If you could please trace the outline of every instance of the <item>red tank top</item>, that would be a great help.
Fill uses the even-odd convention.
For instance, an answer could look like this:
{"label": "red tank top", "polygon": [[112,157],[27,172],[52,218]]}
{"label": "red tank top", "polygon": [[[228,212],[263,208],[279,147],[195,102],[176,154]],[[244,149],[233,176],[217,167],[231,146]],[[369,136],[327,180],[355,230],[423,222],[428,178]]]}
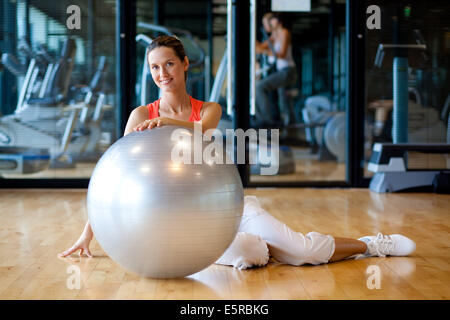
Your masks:
{"label": "red tank top", "polygon": [[[203,103],[203,101],[197,100],[189,96],[190,98],[191,104],[192,110],[191,108],[191,113],[189,119],[190,122],[199,121],[201,120],[200,113]],[[149,119],[153,119],[159,117],[159,105],[161,98],[147,105],[149,115]]]}

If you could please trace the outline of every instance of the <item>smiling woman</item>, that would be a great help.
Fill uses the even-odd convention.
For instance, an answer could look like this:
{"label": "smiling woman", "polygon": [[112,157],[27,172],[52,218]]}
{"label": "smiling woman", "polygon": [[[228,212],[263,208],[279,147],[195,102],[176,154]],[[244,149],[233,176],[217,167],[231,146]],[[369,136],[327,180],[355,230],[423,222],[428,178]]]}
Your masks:
{"label": "smiling woman", "polygon": [[[299,266],[305,264],[319,264],[337,261],[358,256],[384,256],[388,255],[401,256],[408,255],[415,250],[415,243],[411,239],[397,234],[384,236],[380,233],[375,236],[368,236],[358,239],[339,238],[329,235],[312,232],[304,235],[291,229],[285,224],[272,216],[261,206],[258,199],[253,196],[245,196],[244,200],[242,220],[239,227],[240,236],[236,237],[222,257],[215,263],[233,266],[242,269],[267,263],[268,259],[267,252],[278,262]],[[161,36],[154,39],[148,49],[147,61],[149,65],[154,82],[161,89],[161,98],[149,104],[137,107],[131,114],[128,120],[124,135],[137,131],[152,129],[166,125],[173,125],[193,129],[200,123],[204,134],[209,129],[217,128],[221,115],[221,107],[217,103],[200,101],[193,98],[186,92],[186,72],[189,67],[189,61],[184,52],[183,45],[177,38],[169,36]],[[89,244],[94,235],[89,220],[80,238],[72,247],[60,255],[67,256],[79,250],[84,251],[90,257]],[[255,243],[262,246],[261,257],[254,257],[255,249]],[[163,151],[164,142],[159,146],[146,146],[151,153],[158,148]],[[223,181],[219,180],[219,183],[227,184]]]}
{"label": "smiling woman", "polygon": [[[204,102],[193,98],[186,92],[186,77],[189,66],[189,61],[185,53],[184,47],[180,40],[175,37],[163,35],[154,39],[148,48],[148,52],[147,61],[150,67],[153,80],[161,91],[161,98],[154,102],[135,108],[130,115],[124,133],[125,136],[135,131],[141,131],[167,125],[181,126],[190,129],[194,129],[194,123],[201,124],[202,132],[216,128],[219,122],[221,116],[222,110],[220,105],[214,102]],[[68,256],[74,252],[80,250],[90,256],[89,244],[93,237],[93,232],[89,220],[85,226],[83,233],[73,246],[59,255],[64,257]]]}
{"label": "smiling woman", "polygon": [[139,131],[165,125],[179,125],[190,129],[194,129],[194,122],[201,122],[203,132],[217,127],[220,119],[222,110],[219,104],[212,102],[204,102],[194,99],[187,93],[186,88],[187,71],[189,67],[189,61],[187,57],[182,42],[175,37],[163,35],[154,39],[148,48],[148,52],[147,61],[150,67],[152,77],[154,82],[161,89],[161,98],[154,102],[145,106],[141,106],[134,109],[128,121],[125,131],[125,135],[133,131]]}

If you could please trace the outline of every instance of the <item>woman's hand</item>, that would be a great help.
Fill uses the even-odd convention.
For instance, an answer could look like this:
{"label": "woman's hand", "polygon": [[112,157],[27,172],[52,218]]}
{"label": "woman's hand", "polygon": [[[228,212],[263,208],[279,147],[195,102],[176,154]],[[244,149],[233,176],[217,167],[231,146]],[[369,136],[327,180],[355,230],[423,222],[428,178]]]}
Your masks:
{"label": "woman's hand", "polygon": [[132,129],[135,131],[142,131],[147,129],[151,129],[155,127],[159,127],[172,124],[171,120],[170,118],[162,117],[157,117],[159,118],[149,119],[144,121],[139,124]]}
{"label": "woman's hand", "polygon": [[72,247],[63,252],[58,254],[59,257],[66,257],[79,250],[81,250],[79,255],[81,256],[84,251],[87,256],[91,258],[92,256],[91,251],[90,253],[89,246],[90,242],[92,239],[92,235],[86,234],[84,232]]}

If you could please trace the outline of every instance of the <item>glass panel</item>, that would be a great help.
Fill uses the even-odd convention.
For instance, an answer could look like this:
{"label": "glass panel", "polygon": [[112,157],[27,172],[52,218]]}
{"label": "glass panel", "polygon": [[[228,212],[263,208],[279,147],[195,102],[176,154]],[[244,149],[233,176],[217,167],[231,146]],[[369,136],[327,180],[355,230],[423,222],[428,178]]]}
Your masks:
{"label": "glass panel", "polygon": [[[413,143],[449,143],[450,139],[448,130],[450,102],[450,25],[448,17],[450,13],[450,3],[443,1],[414,1],[395,3],[391,1],[365,1],[366,5],[376,5],[380,10],[380,28],[368,30],[366,40],[366,127],[365,177],[372,177],[375,173],[367,168],[373,153],[372,147],[375,142],[398,143],[406,142]],[[450,159],[448,153],[440,154],[420,153],[411,151],[406,153],[404,158],[407,169],[450,169]]]}
{"label": "glass panel", "polygon": [[[255,162],[250,167],[250,182],[296,182],[319,181],[346,181],[346,134],[347,128],[345,94],[346,69],[345,60],[346,53],[345,30],[345,1],[313,1],[302,1],[303,8],[298,8],[299,3],[276,1],[257,1],[256,54],[256,81],[255,108],[251,112],[251,127],[258,129],[279,129],[279,158],[271,156],[271,164],[279,167],[275,175],[262,174],[260,168],[267,166],[258,155]],[[254,143],[253,148],[264,153],[266,149]],[[279,7],[287,4],[295,7]],[[283,11],[274,12],[273,7]]]}
{"label": "glass panel", "polygon": [[115,1],[99,0],[65,2],[43,1],[19,1],[0,1],[0,51],[1,55],[0,74],[0,176],[4,178],[89,178],[98,159],[116,138],[117,126],[115,115],[116,78],[115,73],[116,58],[115,37]]}

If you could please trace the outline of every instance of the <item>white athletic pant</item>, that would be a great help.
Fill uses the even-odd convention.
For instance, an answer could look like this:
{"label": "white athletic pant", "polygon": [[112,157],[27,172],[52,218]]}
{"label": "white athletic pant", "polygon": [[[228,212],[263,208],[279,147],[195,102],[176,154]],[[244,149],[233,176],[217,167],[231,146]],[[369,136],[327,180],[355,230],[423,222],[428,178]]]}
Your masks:
{"label": "white athletic pant", "polygon": [[232,265],[237,268],[244,269],[253,266],[261,266],[267,264],[269,257],[269,253],[277,262],[298,266],[305,264],[309,264],[316,265],[328,262],[334,253],[335,249],[335,243],[334,238],[330,235],[325,235],[315,232],[311,232],[305,235],[299,232],[295,232],[286,225],[272,216],[260,206],[258,199],[254,196],[244,196],[244,208],[242,220],[236,238],[230,246],[222,256],[216,263],[227,265]]}

